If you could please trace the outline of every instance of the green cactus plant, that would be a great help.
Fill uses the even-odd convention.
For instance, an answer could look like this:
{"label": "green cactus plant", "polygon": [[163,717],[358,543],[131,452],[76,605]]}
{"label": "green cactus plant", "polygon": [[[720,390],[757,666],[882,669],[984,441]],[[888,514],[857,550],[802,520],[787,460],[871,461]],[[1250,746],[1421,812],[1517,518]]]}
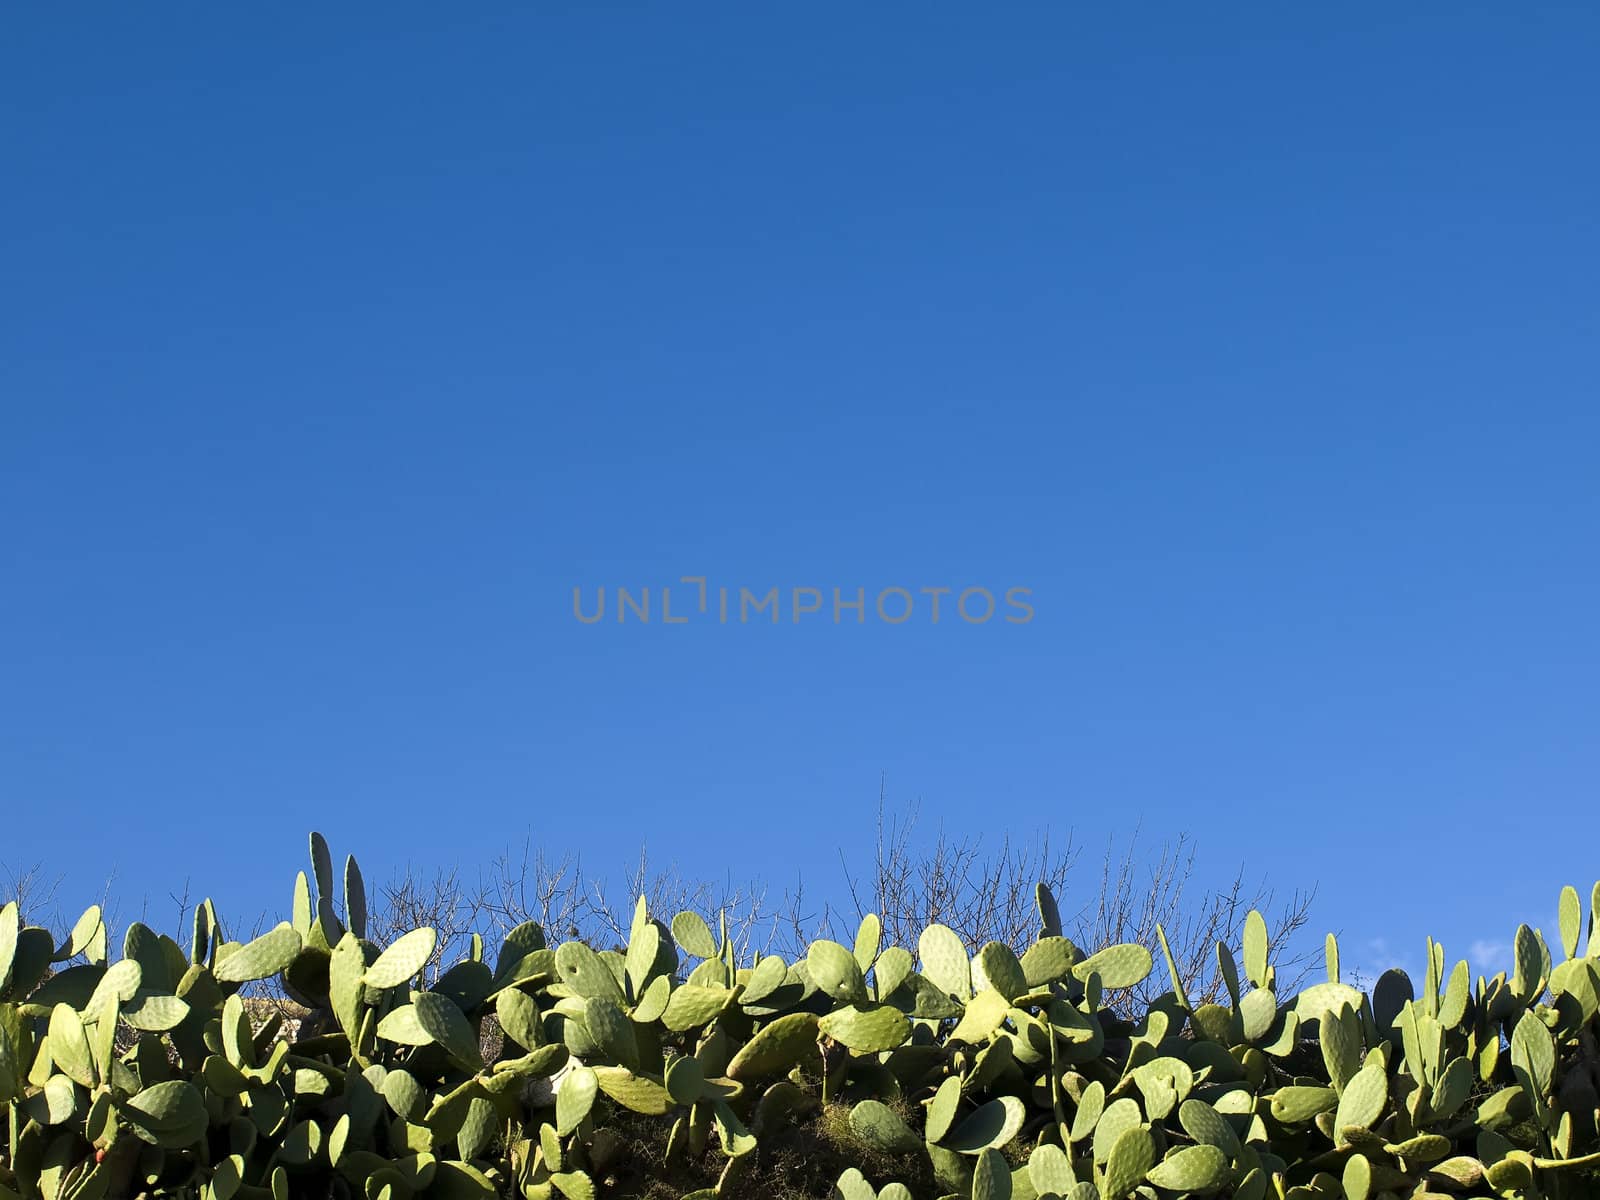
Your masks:
{"label": "green cactus plant", "polygon": [[[931,925],[911,948],[884,944],[882,921],[864,916],[847,943],[818,939],[798,961],[739,953],[726,925],[685,913],[665,927],[639,902],[624,946],[596,948],[574,938],[551,950],[532,921],[508,930],[497,947],[474,936],[460,962],[440,962],[433,929],[409,931],[384,948],[369,941],[366,889],[353,857],[336,881],[326,840],[312,836],[310,872],[297,878],[289,920],[243,942],[228,941],[212,904],[201,903],[180,942],[139,922],[129,926],[114,962],[104,914],[92,905],[61,935],[26,924],[14,903],[0,910],[0,1199],[99,1200],[137,1190],[246,1200],[329,1192],[392,1200],[509,1195],[590,1200],[607,1196],[626,1121],[660,1124],[667,1166],[731,1196],[760,1186],[760,1149],[830,1111],[844,1113],[842,1143],[902,1178],[843,1172],[834,1192],[863,1200],[930,1200],[937,1192],[995,1200],[1120,1200],[1227,1194],[1245,1200],[1494,1194],[1564,1200],[1589,1195],[1600,1158],[1600,950],[1594,912],[1571,887],[1557,896],[1554,949],[1532,926],[1518,928],[1508,972],[1480,980],[1429,940],[1418,982],[1391,971],[1367,994],[1343,978],[1336,939],[1325,940],[1326,980],[1296,991],[1279,976],[1265,920],[1250,913],[1239,945],[1216,949],[1226,1003],[1192,1005],[1162,930],[1156,935],[1171,991],[1127,1016],[1118,1011],[1154,968],[1151,948],[1126,943],[1084,953],[1064,936],[1054,895],[1038,891],[1039,936],[1027,947],[991,942],[972,953],[949,928]],[[308,1009],[293,1020],[253,994],[274,978]]]}

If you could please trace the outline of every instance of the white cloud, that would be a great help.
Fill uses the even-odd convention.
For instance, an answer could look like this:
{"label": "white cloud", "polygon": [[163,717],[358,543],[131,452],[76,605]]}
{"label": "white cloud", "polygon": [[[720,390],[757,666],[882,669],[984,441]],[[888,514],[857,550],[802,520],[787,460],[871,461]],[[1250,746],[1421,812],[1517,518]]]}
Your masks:
{"label": "white cloud", "polygon": [[1492,974],[1509,969],[1512,947],[1508,942],[1480,938],[1473,941],[1468,949],[1468,960],[1474,969],[1485,974]]}

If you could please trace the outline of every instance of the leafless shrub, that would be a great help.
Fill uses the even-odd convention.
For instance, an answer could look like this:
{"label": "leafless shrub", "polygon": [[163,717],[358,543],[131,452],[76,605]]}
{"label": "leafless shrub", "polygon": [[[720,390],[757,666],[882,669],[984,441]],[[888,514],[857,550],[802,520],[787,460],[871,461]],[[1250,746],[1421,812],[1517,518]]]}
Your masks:
{"label": "leafless shrub", "polygon": [[[1025,837],[1005,833],[991,843],[981,835],[955,836],[940,828],[929,845],[918,843],[916,808],[895,815],[880,794],[873,859],[863,873],[840,851],[847,905],[811,901],[801,878],[777,898],[761,883],[708,882],[687,877],[674,865],[661,870],[642,848],[632,866],[609,876],[587,874],[576,855],[552,860],[529,844],[501,855],[469,885],[454,868],[425,876],[408,868],[383,888],[369,918],[371,935],[381,943],[424,924],[440,931],[432,974],[465,955],[472,932],[480,932],[491,945],[522,920],[538,920],[552,943],[574,937],[614,949],[626,946],[636,898],[643,895],[652,914],[664,919],[686,908],[727,920],[730,939],[742,960],[770,952],[797,958],[819,936],[850,942],[862,914],[875,911],[883,922],[886,942],[915,949],[921,929],[934,922],[949,925],[974,949],[991,940],[1024,949],[1040,931],[1034,888],[1043,881],[1057,898],[1066,934],[1087,951],[1120,941],[1156,948],[1158,924],[1165,933],[1192,1003],[1217,1001],[1225,992],[1216,952],[1219,942],[1237,955],[1245,916],[1254,907],[1266,915],[1281,989],[1294,987],[1304,978],[1305,956],[1295,953],[1296,937],[1308,921],[1314,893],[1297,890],[1281,904],[1265,879],[1251,884],[1241,867],[1222,888],[1202,889],[1196,881],[1197,845],[1183,833],[1148,850],[1137,827],[1121,848],[1109,841],[1096,870],[1084,870],[1075,840],[1054,841],[1047,829]],[[1157,968],[1132,996],[1146,1003],[1171,986],[1159,954]]]}
{"label": "leafless shrub", "polygon": [[[858,877],[844,858],[846,881],[857,919],[869,911],[880,915],[887,940],[914,949],[921,930],[935,921],[953,928],[972,949],[994,940],[1020,950],[1030,944],[1041,928],[1034,892],[1040,881],[1049,887],[1062,911],[1063,932],[1087,952],[1118,942],[1134,942],[1156,950],[1158,924],[1165,933],[1192,1004],[1216,1001],[1226,990],[1216,954],[1219,941],[1237,955],[1245,917],[1253,907],[1265,915],[1281,987],[1294,987],[1304,976],[1304,956],[1294,954],[1295,936],[1308,921],[1314,893],[1297,890],[1281,905],[1265,880],[1249,886],[1242,867],[1221,889],[1195,890],[1196,846],[1188,834],[1180,834],[1145,854],[1137,826],[1120,854],[1109,841],[1087,898],[1075,906],[1079,851],[1072,838],[1053,845],[1048,829],[1022,839],[1008,832],[988,846],[981,835],[954,837],[941,828],[930,846],[919,848],[914,837],[918,814],[914,807],[902,815],[890,814],[880,794],[874,862],[869,873]],[[1157,969],[1132,995],[1146,1004],[1172,986],[1159,953]]]}
{"label": "leafless shrub", "polygon": [[42,863],[20,863],[0,869],[4,873],[3,884],[0,888],[0,906],[15,900],[23,923],[39,924],[54,928],[61,924],[61,916],[56,902],[61,878],[46,873]]}
{"label": "leafless shrub", "polygon": [[922,929],[935,922],[949,926],[974,948],[993,940],[1018,948],[1031,944],[1041,925],[1035,904],[1035,889],[1042,881],[1060,896],[1079,855],[1070,837],[1064,846],[1052,845],[1048,830],[1021,841],[1004,832],[996,845],[986,847],[982,835],[953,837],[941,827],[931,847],[919,850],[913,841],[919,813],[914,806],[903,816],[890,815],[880,794],[874,860],[870,875],[858,878],[842,849],[841,862],[857,920],[868,912],[878,913],[888,942],[914,949]]}
{"label": "leafless shrub", "polygon": [[376,904],[369,902],[367,936],[382,946],[411,930],[430,926],[438,934],[434,952],[425,970],[425,978],[430,982],[451,965],[467,956],[473,934],[484,932],[485,898],[482,889],[463,882],[458,868],[437,868],[429,876],[407,869],[382,886]]}
{"label": "leafless shrub", "polygon": [[[1109,842],[1102,860],[1094,899],[1078,913],[1069,935],[1088,950],[1119,942],[1135,942],[1154,949],[1158,946],[1156,926],[1162,926],[1192,1005],[1215,1002],[1225,994],[1225,983],[1217,961],[1219,942],[1238,958],[1244,920],[1251,909],[1260,910],[1268,922],[1269,946],[1282,990],[1292,990],[1304,980],[1307,956],[1295,951],[1297,933],[1307,924],[1315,892],[1297,889],[1282,903],[1264,878],[1253,885],[1247,883],[1242,865],[1224,888],[1193,891],[1197,846],[1187,833],[1159,844],[1153,856],[1140,855],[1140,830],[1136,828],[1120,857]],[[1159,952],[1157,970],[1134,994],[1145,1003],[1171,987]]]}
{"label": "leafless shrub", "polygon": [[[527,839],[472,876],[458,868],[401,868],[369,896],[368,937],[382,946],[413,929],[429,925],[439,933],[436,950],[424,973],[430,981],[469,954],[473,935],[482,935],[490,955],[508,930],[527,920],[539,922],[551,944],[576,937],[603,947],[625,947],[639,895],[661,920],[689,908],[726,925],[741,961],[772,952],[795,959],[819,936],[849,942],[862,915],[874,911],[882,919],[886,941],[915,950],[921,930],[935,921],[953,928],[973,950],[992,940],[1023,950],[1040,931],[1034,888],[1043,881],[1058,899],[1066,935],[1088,952],[1115,942],[1135,942],[1156,950],[1158,923],[1165,933],[1192,1003],[1216,1001],[1225,993],[1216,955],[1219,942],[1237,953],[1246,914],[1254,907],[1266,914],[1281,990],[1292,989],[1305,978],[1305,956],[1296,953],[1297,935],[1307,923],[1314,893],[1297,890],[1280,903],[1265,879],[1249,883],[1242,867],[1222,888],[1201,888],[1196,879],[1196,843],[1185,833],[1148,848],[1137,827],[1120,848],[1110,840],[1095,870],[1080,867],[1081,851],[1071,836],[1057,842],[1046,829],[1024,836],[954,835],[939,827],[929,843],[917,838],[918,809],[893,813],[880,792],[873,857],[864,870],[841,848],[844,905],[813,899],[801,877],[777,897],[762,882],[704,881],[652,861],[645,849],[621,872],[589,874],[575,854],[552,858]],[[8,871],[5,892],[54,926],[63,924],[54,909],[55,884],[36,866]],[[305,1015],[274,979],[251,986],[249,993],[293,1020]],[[1156,970],[1132,995],[1146,1003],[1171,986],[1159,952]],[[193,906],[187,885],[170,897],[178,916],[176,937],[185,945]],[[228,936],[244,941],[275,922],[264,915],[253,927],[229,926]]]}

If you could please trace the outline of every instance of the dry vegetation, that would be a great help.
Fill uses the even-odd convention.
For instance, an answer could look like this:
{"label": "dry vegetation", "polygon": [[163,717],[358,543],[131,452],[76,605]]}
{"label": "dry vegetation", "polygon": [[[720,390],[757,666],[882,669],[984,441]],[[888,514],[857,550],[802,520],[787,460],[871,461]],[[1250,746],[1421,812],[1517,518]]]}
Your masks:
{"label": "dry vegetation", "polygon": [[[1071,836],[1057,842],[1046,828],[1027,836],[954,835],[941,828],[922,838],[916,808],[895,816],[880,795],[871,859],[862,863],[841,847],[839,885],[826,897],[799,881],[779,893],[761,880],[712,882],[684,875],[675,865],[660,869],[644,847],[627,870],[592,874],[576,854],[553,856],[527,839],[480,869],[405,867],[372,890],[368,935],[381,946],[415,927],[432,926],[439,934],[430,980],[469,953],[474,934],[495,945],[508,930],[528,919],[539,921],[551,943],[581,937],[594,946],[624,946],[636,898],[644,894],[652,914],[694,909],[712,919],[724,912],[742,962],[756,952],[799,957],[816,937],[849,941],[862,915],[875,911],[883,921],[885,942],[915,948],[920,929],[936,921],[956,930],[974,951],[989,940],[1025,948],[1038,932],[1034,885],[1045,882],[1061,901],[1064,932],[1086,950],[1123,941],[1154,945],[1156,923],[1164,927],[1194,1002],[1213,1001],[1225,993],[1215,960],[1218,941],[1237,950],[1244,916],[1254,907],[1268,915],[1275,959],[1286,982],[1293,984],[1304,959],[1292,949],[1309,916],[1313,894],[1298,890],[1280,899],[1265,879],[1249,881],[1242,866],[1219,888],[1197,883],[1197,844],[1186,834],[1152,845],[1135,829],[1120,848],[1111,842],[1089,863]],[[40,864],[2,868],[0,901],[16,898],[28,919],[56,928],[70,922],[56,909],[56,882]],[[170,896],[173,933],[183,936],[194,905],[187,888]],[[137,914],[105,913],[115,935],[131,919],[164,926],[148,900]],[[1166,987],[1159,971],[1130,998],[1146,1003]],[[263,916],[251,928],[229,929],[234,938],[249,939],[270,923]]]}

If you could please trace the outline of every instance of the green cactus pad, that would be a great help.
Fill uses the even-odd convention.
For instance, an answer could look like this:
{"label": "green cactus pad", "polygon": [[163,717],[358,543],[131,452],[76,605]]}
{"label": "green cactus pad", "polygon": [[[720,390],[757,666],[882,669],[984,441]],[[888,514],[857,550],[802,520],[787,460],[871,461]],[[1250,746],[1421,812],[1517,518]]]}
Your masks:
{"label": "green cactus pad", "polygon": [[1079,981],[1087,981],[1091,975],[1098,975],[1102,986],[1114,990],[1136,986],[1149,975],[1153,967],[1153,957],[1148,949],[1133,943],[1124,943],[1104,948],[1073,966],[1072,973]]}
{"label": "green cactus pad", "polygon": [[921,1151],[923,1142],[890,1107],[878,1100],[866,1099],[855,1105],[850,1114],[850,1126],[855,1135],[880,1152],[892,1154],[900,1154]]}
{"label": "green cactus pad", "polygon": [[1341,1006],[1357,1011],[1361,1009],[1363,998],[1362,993],[1349,985],[1334,983],[1321,983],[1313,986],[1301,992],[1295,999],[1294,1010],[1302,1022],[1319,1021],[1326,1014]]}
{"label": "green cactus pad", "polygon": [[1140,1127],[1143,1122],[1143,1116],[1136,1101],[1126,1096],[1114,1101],[1104,1109],[1092,1131],[1092,1152],[1095,1163],[1105,1163],[1117,1141],[1128,1130]]}
{"label": "green cactus pad", "polygon": [[794,1013],[780,1017],[764,1026],[733,1056],[727,1067],[728,1078],[744,1081],[784,1075],[806,1059],[816,1054],[820,1020],[811,1013]]}
{"label": "green cactus pad", "polygon": [[1299,1124],[1308,1122],[1321,1113],[1334,1109],[1339,1101],[1339,1096],[1332,1087],[1302,1086],[1285,1086],[1272,1093],[1271,1108],[1273,1118],[1286,1124]]}
{"label": "green cactus pad", "polygon": [[818,1025],[819,1032],[859,1053],[876,1053],[891,1050],[903,1043],[910,1034],[908,1018],[897,1008],[885,1004],[869,1006],[850,1006],[834,1010],[821,1018]]}
{"label": "green cactus pad", "polygon": [[64,1003],[55,1006],[51,1012],[48,1024],[48,1043],[51,1057],[57,1067],[75,1082],[86,1088],[93,1088],[97,1081],[88,1039],[78,1012]]}
{"label": "green cactus pad", "polygon": [[883,951],[876,961],[874,967],[874,980],[877,999],[886,1000],[901,989],[913,975],[916,963],[909,951],[901,947],[892,946]]}
{"label": "green cactus pad", "polygon": [[972,996],[971,966],[967,951],[959,936],[943,925],[933,924],[924,929],[919,938],[918,954],[922,965],[922,974],[943,993],[963,1003]]}
{"label": "green cactus pad", "polygon": [[1069,978],[1073,966],[1082,956],[1077,947],[1065,937],[1049,936],[1038,940],[1023,953],[1020,962],[1028,988],[1036,988]]}
{"label": "green cactus pad", "polygon": [[744,987],[740,1000],[743,1005],[753,1005],[765,1000],[785,984],[789,976],[788,966],[782,957],[776,954],[763,956],[742,980]]}
{"label": "green cactus pad", "polygon": [[[302,941],[300,936],[289,923],[285,922],[220,958],[213,970],[214,977],[221,983],[241,983],[270,977],[284,971],[292,962],[301,949]],[[175,986],[177,979],[172,979],[169,986]]]}
{"label": "green cactus pad", "polygon": [[670,924],[674,939],[682,950],[691,956],[703,959],[716,958],[718,951],[718,944],[705,920],[698,914],[691,911],[677,913]]}
{"label": "green cactus pad", "polygon": [[1326,1013],[1319,1022],[1319,1040],[1328,1077],[1336,1091],[1341,1093],[1360,1068],[1362,1060],[1361,1049],[1362,1030],[1360,1020],[1355,1011],[1345,1004]]}
{"label": "green cactus pad", "polygon": [[[1071,1140],[1075,1143],[1083,1142],[1094,1134],[1104,1112],[1106,1094],[1104,1086],[1099,1080],[1089,1082],[1080,1096],[1070,1131]],[[1097,1161],[1103,1161],[1103,1156],[1097,1155]]]}
{"label": "green cactus pad", "polygon": [[605,1056],[615,1063],[631,1068],[638,1067],[639,1057],[634,1025],[618,1004],[604,997],[592,996],[586,1000],[583,1021],[591,1037],[600,1047]]}
{"label": "green cactus pad", "polygon": [[626,1002],[618,976],[604,958],[582,942],[568,941],[559,946],[555,953],[556,977],[574,995],[586,998],[599,997],[620,1005]]}
{"label": "green cactus pad", "polygon": [[1386,1069],[1380,1064],[1368,1063],[1350,1079],[1339,1099],[1334,1119],[1334,1127],[1339,1141],[1344,1142],[1346,1129],[1366,1130],[1374,1126],[1382,1115],[1388,1101],[1388,1077]]}
{"label": "green cactus pad", "polygon": [[656,970],[656,965],[662,946],[662,939],[659,927],[646,921],[630,938],[625,961],[625,975],[631,995],[639,996]]}
{"label": "green cactus pad", "polygon": [[[55,963],[67,961],[81,954],[85,954],[103,938],[104,926],[100,905],[92,905],[80,915],[68,935],[56,949],[51,961]],[[196,907],[196,918],[204,921],[205,905]],[[6,965],[3,960],[8,956],[3,947],[0,947],[0,971]],[[16,930],[11,935],[13,941],[13,952]]]}
{"label": "green cactus pad", "polygon": [[1028,1160],[1027,1170],[1033,1188],[1038,1195],[1065,1195],[1075,1182],[1071,1160],[1062,1148],[1053,1144],[1045,1143],[1035,1147]]}
{"label": "green cactus pad", "polygon": [[998,992],[992,989],[985,989],[968,1003],[961,1019],[952,1030],[949,1036],[951,1041],[977,1044],[987,1039],[1008,1017],[1012,1010],[1010,1002]]}
{"label": "green cactus pad", "polygon": [[688,1055],[678,1055],[669,1060],[664,1071],[664,1086],[676,1104],[688,1106],[703,1098],[706,1092],[704,1071],[698,1059]]}
{"label": "green cactus pad", "polygon": [[1026,1118],[1026,1106],[1015,1096],[1003,1096],[987,1102],[958,1122],[939,1141],[945,1148],[963,1154],[976,1154],[987,1149],[999,1149],[1010,1143],[1020,1130]]}
{"label": "green cactus pad", "polygon": [[442,995],[424,991],[413,996],[412,1005],[421,1027],[460,1064],[472,1070],[482,1069],[483,1064],[476,1032],[453,1001]]}
{"label": "green cactus pad", "polygon": [[711,1105],[714,1123],[724,1152],[731,1159],[753,1152],[757,1146],[757,1140],[748,1130],[733,1109],[724,1100],[714,1100]]}
{"label": "green cactus pad", "polygon": [[961,1098],[961,1079],[952,1075],[942,1081],[928,1104],[924,1125],[925,1138],[930,1143],[941,1142],[952,1126],[959,1110]]}
{"label": "green cactus pad", "polygon": [[592,1068],[598,1088],[613,1100],[636,1113],[659,1116],[671,1111],[677,1102],[662,1083],[646,1076],[635,1074],[625,1067],[601,1066]]}
{"label": "green cactus pad", "polygon": [[1009,1001],[1027,992],[1030,985],[1022,965],[1010,947],[998,942],[991,941],[981,948],[973,965],[974,969],[975,986],[983,986],[977,982],[977,976],[981,974],[983,982]]}
{"label": "green cactus pad", "polygon": [[497,994],[495,1002],[496,1016],[506,1035],[519,1046],[530,1051],[542,1045],[544,1041],[541,1026],[541,1015],[537,1004],[532,997],[517,989],[506,989]]}
{"label": "green cactus pad", "polygon": [[1242,934],[1242,947],[1246,974],[1250,982],[1258,988],[1267,986],[1268,953],[1269,946],[1268,930],[1264,919],[1259,911],[1253,909],[1247,914]]}
{"label": "green cactus pad", "polygon": [[174,1030],[188,1018],[191,1010],[188,1004],[180,997],[156,994],[143,994],[121,1008],[120,1016],[132,1029],[150,1032],[163,1032]]}
{"label": "green cactus pad", "polygon": [[1450,1030],[1460,1026],[1466,1015],[1468,1004],[1471,998],[1471,978],[1470,969],[1466,960],[1459,960],[1453,970],[1440,1003],[1438,1019],[1441,1025]]}
{"label": "green cactus pad", "polygon": [[869,998],[861,967],[853,953],[838,943],[826,940],[811,942],[805,960],[810,977],[818,989],[837,1001],[849,1004],[865,1004]]}
{"label": "green cactus pad", "polygon": [[204,1101],[198,1089],[188,1082],[173,1080],[156,1084],[137,1093],[119,1107],[119,1116],[131,1131],[143,1141],[162,1149],[180,1149],[194,1144],[204,1135],[207,1124],[207,1114]]}
{"label": "green cactus pad", "polygon": [[858,1168],[851,1167],[845,1170],[834,1185],[833,1194],[836,1200],[877,1200],[876,1193],[868,1181]]}
{"label": "green cactus pad", "polygon": [[565,1136],[573,1132],[589,1114],[593,1106],[598,1089],[598,1080],[594,1071],[587,1067],[579,1066],[573,1068],[562,1080],[557,1093],[555,1130],[558,1135]]}
{"label": "green cactus pad", "polygon": [[1121,1200],[1132,1192],[1145,1178],[1155,1161],[1155,1144],[1150,1132],[1142,1126],[1135,1126],[1122,1131],[1112,1146],[1107,1157],[1101,1192],[1105,1200]]}
{"label": "green cactus pad", "polygon": [[437,940],[436,930],[424,927],[405,934],[383,951],[365,972],[363,982],[365,986],[376,989],[384,989],[400,986],[418,975],[433,955]]}
{"label": "green cactus pad", "polygon": [[1198,1099],[1190,1099],[1183,1102],[1179,1109],[1179,1122],[1184,1131],[1198,1144],[1216,1146],[1230,1162],[1239,1155],[1241,1147],[1237,1134],[1230,1123],[1209,1103]]}
{"label": "green cactus pad", "polygon": [[1210,1145],[1197,1145],[1176,1150],[1147,1171],[1146,1177],[1149,1182],[1162,1189],[1197,1194],[1205,1194],[1219,1189],[1228,1177],[1228,1161],[1222,1150]]}
{"label": "green cactus pad", "polygon": [[981,1152],[974,1167],[972,1190],[972,1200],[1012,1200],[1013,1188],[1012,1174],[1004,1155],[997,1150],[989,1149]]}
{"label": "green cactus pad", "polygon": [[1545,1100],[1550,1092],[1555,1063],[1554,1041],[1548,1028],[1531,1009],[1522,1015],[1513,1029],[1510,1048],[1512,1065],[1518,1081],[1524,1089],[1536,1114],[1542,1112]]}
{"label": "green cactus pad", "polygon": [[853,954],[862,972],[868,972],[876,960],[882,947],[883,926],[877,914],[868,913],[860,921],[853,945]]}
{"label": "green cactus pad", "polygon": [[735,1000],[735,993],[727,989],[687,984],[673,990],[661,1017],[662,1024],[669,1030],[681,1032],[700,1027],[717,1018]]}

